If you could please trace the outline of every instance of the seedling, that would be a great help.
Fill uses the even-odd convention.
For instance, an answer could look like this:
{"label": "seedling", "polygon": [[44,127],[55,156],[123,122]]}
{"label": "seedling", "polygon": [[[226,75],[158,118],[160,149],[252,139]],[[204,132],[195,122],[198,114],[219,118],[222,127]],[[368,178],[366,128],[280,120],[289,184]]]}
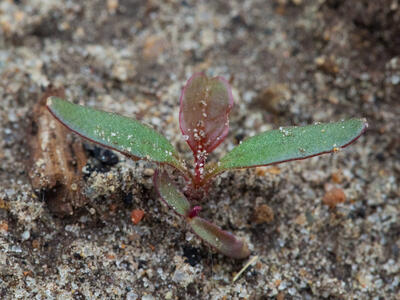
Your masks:
{"label": "seedling", "polygon": [[[221,77],[209,78],[200,72],[191,77],[181,93],[179,121],[182,133],[194,155],[194,170],[189,170],[180,158],[178,153],[166,138],[148,126],[126,117],[74,104],[56,97],[49,97],[46,105],[54,117],[71,130],[89,140],[117,151],[135,160],[147,160],[158,164],[158,169],[154,176],[154,184],[162,200],[179,215],[185,217],[193,231],[209,244],[225,255],[235,258],[246,258],[250,253],[246,243],[228,232],[198,216],[202,207],[192,204],[204,196],[204,192],[213,178],[223,172],[235,169],[263,166],[307,158],[336,151],[349,145],[361,136],[367,127],[366,120],[356,119],[326,124],[317,124],[300,127],[289,127],[268,131],[246,139],[216,163],[207,164],[207,157],[227,136],[229,125],[228,115],[233,106],[233,98],[229,84]],[[178,188],[163,166],[168,165],[179,171],[183,178],[186,186],[182,189]]]}

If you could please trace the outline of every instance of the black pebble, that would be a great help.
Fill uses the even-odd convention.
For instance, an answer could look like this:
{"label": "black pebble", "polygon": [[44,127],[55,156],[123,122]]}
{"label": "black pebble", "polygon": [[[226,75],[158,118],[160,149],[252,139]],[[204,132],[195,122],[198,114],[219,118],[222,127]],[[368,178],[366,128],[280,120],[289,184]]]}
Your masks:
{"label": "black pebble", "polygon": [[187,245],[183,246],[183,255],[186,259],[184,260],[192,266],[193,266],[197,265],[201,260],[201,254],[199,250],[199,249],[189,246],[185,246]]}

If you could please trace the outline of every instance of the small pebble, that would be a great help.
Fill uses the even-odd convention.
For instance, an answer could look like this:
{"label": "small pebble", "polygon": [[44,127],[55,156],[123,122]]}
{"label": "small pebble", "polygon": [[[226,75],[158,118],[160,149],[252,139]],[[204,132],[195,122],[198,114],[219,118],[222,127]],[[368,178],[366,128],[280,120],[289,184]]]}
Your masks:
{"label": "small pebble", "polygon": [[150,168],[146,168],[143,172],[144,176],[150,177],[153,176],[155,171],[154,170]]}
{"label": "small pebble", "polygon": [[118,8],[119,4],[119,1],[117,0],[107,0],[107,7],[108,11],[112,14],[114,14]]}
{"label": "small pebble", "polygon": [[271,207],[270,207],[266,204],[262,204],[255,209],[254,214],[254,222],[257,224],[269,223],[273,221],[274,219],[274,213]]}
{"label": "small pebble", "polygon": [[346,198],[344,191],[340,188],[332,188],[326,192],[323,198],[323,203],[333,209],[334,208],[338,205],[337,204],[345,202]]}
{"label": "small pebble", "polygon": [[318,68],[324,72],[328,74],[334,75],[338,73],[339,71],[339,67],[336,62],[336,60],[334,57],[330,57],[320,56],[315,59],[315,62]]}
{"label": "small pebble", "polygon": [[7,232],[9,227],[7,222],[5,221],[1,221],[0,226],[0,231]]}
{"label": "small pebble", "polygon": [[72,183],[70,187],[72,191],[77,191],[78,186],[76,185],[78,184],[74,183],[73,184]]}
{"label": "small pebble", "polygon": [[127,293],[126,298],[128,300],[134,300],[138,299],[138,295],[132,291],[131,291]]}
{"label": "small pebble", "polygon": [[270,86],[261,92],[254,100],[257,105],[265,109],[265,110],[274,114],[278,114],[286,111],[288,102],[291,97],[291,92],[287,85],[283,84],[275,84]]}
{"label": "small pebble", "polygon": [[21,239],[24,241],[29,239],[30,237],[30,232],[27,230],[25,231],[21,234]]}
{"label": "small pebble", "polygon": [[32,241],[32,246],[34,249],[38,249],[40,247],[40,243],[38,239],[36,239]]}
{"label": "small pebble", "polygon": [[145,40],[143,48],[143,56],[147,59],[154,59],[161,55],[166,49],[168,45],[168,44],[167,40],[163,37],[154,35],[151,35]]}
{"label": "small pebble", "polygon": [[331,178],[333,182],[338,184],[342,182],[343,180],[343,174],[339,169],[339,171],[332,173]]}
{"label": "small pebble", "polygon": [[134,223],[136,225],[141,221],[144,215],[144,211],[139,209],[134,209],[131,213],[131,219],[132,223]]}

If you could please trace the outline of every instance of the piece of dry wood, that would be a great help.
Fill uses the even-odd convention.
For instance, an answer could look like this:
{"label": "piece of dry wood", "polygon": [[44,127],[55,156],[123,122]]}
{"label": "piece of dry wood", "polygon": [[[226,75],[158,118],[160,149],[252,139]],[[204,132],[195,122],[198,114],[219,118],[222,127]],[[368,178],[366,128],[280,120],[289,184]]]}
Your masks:
{"label": "piece of dry wood", "polygon": [[81,207],[87,203],[87,199],[83,193],[83,183],[82,168],[85,166],[87,159],[80,140],[76,138],[73,134],[56,120],[48,111],[45,104],[48,97],[52,96],[65,97],[64,89],[60,88],[57,89],[49,88],[44,93],[34,108],[31,121],[31,130],[27,135],[28,143],[30,150],[30,157],[27,167],[32,186],[37,192],[42,192],[50,210],[54,213],[61,216],[72,215],[75,209]]}

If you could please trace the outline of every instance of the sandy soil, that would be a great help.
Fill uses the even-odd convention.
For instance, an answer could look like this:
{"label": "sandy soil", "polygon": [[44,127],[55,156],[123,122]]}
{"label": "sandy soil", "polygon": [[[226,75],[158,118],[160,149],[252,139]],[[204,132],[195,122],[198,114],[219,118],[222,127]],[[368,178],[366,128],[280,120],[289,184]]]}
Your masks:
{"label": "sandy soil", "polygon": [[[367,1],[335,0],[162,1],[122,0],[58,1],[48,0],[2,0],[0,7],[0,299],[396,299],[400,291],[400,117],[400,3],[396,0]],[[211,158],[215,160],[245,137],[279,126],[326,122],[355,117],[367,117],[370,126],[366,134],[354,144],[338,153],[272,167],[225,173],[217,179],[203,205],[202,215],[248,241],[252,252],[259,259],[234,283],[231,278],[247,263],[226,258],[210,249],[190,232],[183,221],[159,202],[150,179],[155,166],[150,163],[134,162],[87,144],[70,133],[40,125],[40,100],[49,88],[57,88],[71,101],[137,118],[160,131],[190,160],[190,152],[179,132],[177,115],[180,91],[186,80],[196,71],[225,76],[232,83],[235,100],[229,136]],[[132,209],[142,209],[146,215],[136,226],[130,218]],[[342,204],[327,205],[331,188],[339,191],[333,199],[346,199]],[[43,137],[50,136],[50,144],[42,149]],[[53,153],[62,153],[57,159]]]}

